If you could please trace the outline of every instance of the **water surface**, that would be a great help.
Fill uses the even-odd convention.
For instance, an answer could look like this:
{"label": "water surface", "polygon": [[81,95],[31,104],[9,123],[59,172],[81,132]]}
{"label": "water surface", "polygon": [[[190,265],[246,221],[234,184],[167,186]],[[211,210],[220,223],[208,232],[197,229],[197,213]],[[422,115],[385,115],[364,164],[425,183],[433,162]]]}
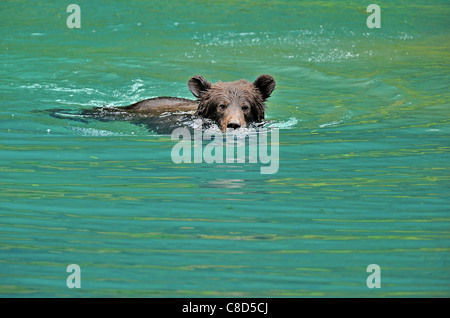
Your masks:
{"label": "water surface", "polygon": [[[1,34],[0,167],[0,293],[2,297],[248,297],[390,297],[394,296],[446,297],[450,295],[449,249],[449,113],[449,1],[380,1],[382,29],[368,29],[366,6],[359,1],[222,1],[218,3],[202,1],[80,1],[82,22],[80,30],[66,28],[66,4],[52,1],[3,1],[0,5]],[[263,73],[273,75],[278,85],[268,102],[266,117],[279,132],[279,172],[269,175],[260,174],[261,163],[173,163],[170,152],[175,144],[168,135],[160,135],[128,122],[79,121],[50,117],[48,109],[68,109],[79,111],[92,107],[128,105],[143,99],[158,96],[193,98],[186,85],[190,77],[199,74],[213,82],[245,78],[251,81]],[[66,266],[77,263],[81,268],[82,289],[66,288]],[[381,289],[369,289],[366,284],[368,264],[378,264],[381,269]]]}

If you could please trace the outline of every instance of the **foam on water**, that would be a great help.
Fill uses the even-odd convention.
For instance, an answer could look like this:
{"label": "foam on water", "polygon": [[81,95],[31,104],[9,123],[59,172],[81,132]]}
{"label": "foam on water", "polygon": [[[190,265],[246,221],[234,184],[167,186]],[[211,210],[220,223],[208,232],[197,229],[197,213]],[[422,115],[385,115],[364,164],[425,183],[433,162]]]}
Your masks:
{"label": "foam on water", "polygon": [[92,128],[86,128],[70,126],[68,129],[78,132],[85,136],[118,136],[122,135],[122,133],[114,132],[103,130],[96,129]]}

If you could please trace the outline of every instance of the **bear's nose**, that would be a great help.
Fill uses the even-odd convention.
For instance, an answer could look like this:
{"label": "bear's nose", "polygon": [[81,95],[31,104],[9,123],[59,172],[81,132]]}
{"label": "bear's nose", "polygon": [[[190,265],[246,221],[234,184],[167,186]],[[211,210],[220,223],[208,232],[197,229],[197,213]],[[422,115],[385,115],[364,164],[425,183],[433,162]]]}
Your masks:
{"label": "bear's nose", "polygon": [[240,123],[237,121],[232,121],[228,123],[227,128],[237,129],[241,127]]}

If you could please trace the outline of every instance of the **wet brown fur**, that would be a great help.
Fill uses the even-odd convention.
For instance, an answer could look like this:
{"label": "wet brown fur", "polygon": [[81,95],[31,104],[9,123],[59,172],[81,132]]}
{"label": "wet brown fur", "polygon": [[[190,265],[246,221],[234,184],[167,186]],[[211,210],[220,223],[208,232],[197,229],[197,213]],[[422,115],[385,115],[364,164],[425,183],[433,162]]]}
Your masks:
{"label": "wet brown fur", "polygon": [[197,115],[216,121],[222,131],[231,128],[247,127],[251,123],[257,123],[264,120],[265,108],[265,102],[274,89],[276,84],[273,78],[269,75],[262,75],[253,83],[243,79],[233,82],[219,82],[212,85],[201,76],[195,76],[189,80],[188,85],[190,90],[198,99]]}
{"label": "wet brown fur", "polygon": [[259,123],[264,120],[265,108],[265,102],[274,89],[276,84],[271,75],[261,75],[252,83],[244,79],[232,82],[224,82],[220,81],[214,84],[210,83],[201,76],[196,75],[188,81],[188,88],[198,100],[193,100],[174,97],[160,97],[148,99],[138,102],[128,106],[118,107],[106,107],[99,109],[88,111],[82,114],[105,119],[116,118],[120,115],[126,119],[129,115],[136,119],[140,117],[145,118],[155,118],[167,112],[172,113],[183,112],[214,120],[224,132],[228,127],[233,129],[246,127],[251,123]]}

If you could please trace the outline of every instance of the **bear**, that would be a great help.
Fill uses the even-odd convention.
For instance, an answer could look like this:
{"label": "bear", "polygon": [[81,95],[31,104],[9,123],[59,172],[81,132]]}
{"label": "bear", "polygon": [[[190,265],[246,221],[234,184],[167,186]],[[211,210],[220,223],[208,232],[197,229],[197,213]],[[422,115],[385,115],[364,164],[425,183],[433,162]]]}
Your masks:
{"label": "bear", "polygon": [[236,129],[246,127],[252,123],[259,123],[264,120],[265,108],[265,101],[269,98],[275,87],[276,83],[272,76],[266,74],[259,76],[253,84],[244,79],[232,82],[220,82],[213,84],[207,81],[201,76],[195,76],[190,79],[188,83],[189,89],[197,99],[198,105],[196,113],[199,117],[211,119],[216,122],[223,133],[228,128]]}
{"label": "bear", "polygon": [[208,119],[217,124],[221,131],[225,132],[229,129],[245,128],[252,124],[262,123],[264,119],[266,102],[274,90],[276,83],[272,76],[266,74],[260,76],[252,83],[244,79],[232,82],[224,82],[210,83],[202,76],[198,75],[191,77],[188,82],[188,88],[197,100],[174,97],[159,97],[143,100],[127,106],[115,107],[105,107],[82,111],[82,117],[89,117],[104,121],[113,120],[129,120],[136,124],[144,124],[151,130],[161,133],[170,133],[175,128],[185,122],[199,117]]}

